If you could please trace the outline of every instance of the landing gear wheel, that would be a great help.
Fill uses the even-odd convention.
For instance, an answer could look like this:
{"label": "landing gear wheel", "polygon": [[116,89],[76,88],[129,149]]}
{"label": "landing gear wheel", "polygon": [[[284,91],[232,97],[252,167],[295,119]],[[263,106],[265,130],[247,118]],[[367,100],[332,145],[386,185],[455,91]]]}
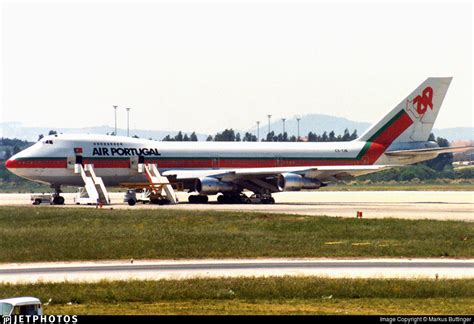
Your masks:
{"label": "landing gear wheel", "polygon": [[253,194],[249,199],[251,203],[262,204],[274,204],[275,202],[274,198],[269,194]]}
{"label": "landing gear wheel", "polygon": [[223,204],[227,203],[227,200],[225,195],[219,195],[217,198],[218,203]]}
{"label": "landing gear wheel", "polygon": [[251,202],[249,198],[246,195],[242,194],[241,194],[239,198],[241,204],[249,204]]}
{"label": "landing gear wheel", "polygon": [[189,203],[194,204],[204,204],[208,203],[208,196],[204,195],[192,195],[188,197],[188,199]]}
{"label": "landing gear wheel", "polygon": [[170,203],[171,202],[167,199],[161,199],[158,201],[158,205],[165,205]]}
{"label": "landing gear wheel", "polygon": [[229,195],[224,194],[219,196],[218,195],[217,202],[221,204],[246,204],[251,202],[251,201],[246,195],[242,194],[235,195],[237,194]]}
{"label": "landing gear wheel", "polygon": [[263,197],[261,201],[261,203],[266,204],[274,204],[275,202],[274,198],[270,196],[271,197]]}
{"label": "landing gear wheel", "polygon": [[127,201],[129,206],[134,206],[136,204],[136,200],[134,199],[130,199]]}
{"label": "landing gear wheel", "polygon": [[65,200],[64,197],[60,196],[57,196],[53,198],[53,204],[56,205],[63,205]]}

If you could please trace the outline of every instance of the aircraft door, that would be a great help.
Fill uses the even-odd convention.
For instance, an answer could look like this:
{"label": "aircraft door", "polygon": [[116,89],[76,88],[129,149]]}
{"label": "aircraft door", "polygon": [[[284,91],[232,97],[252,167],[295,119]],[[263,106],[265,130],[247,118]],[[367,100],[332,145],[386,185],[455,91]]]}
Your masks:
{"label": "aircraft door", "polygon": [[82,147],[76,147],[74,148],[75,158],[75,164],[83,164],[83,158],[82,153],[83,155],[83,151]]}

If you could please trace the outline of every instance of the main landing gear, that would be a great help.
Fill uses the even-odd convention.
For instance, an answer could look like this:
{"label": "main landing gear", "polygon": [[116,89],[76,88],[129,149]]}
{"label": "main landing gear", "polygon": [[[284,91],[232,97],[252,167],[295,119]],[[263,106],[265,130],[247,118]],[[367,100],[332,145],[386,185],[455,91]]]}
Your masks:
{"label": "main landing gear", "polygon": [[[217,197],[217,202],[221,204],[274,204],[275,202],[274,198],[269,194],[254,194],[249,197],[242,193],[235,193],[231,194],[227,193],[226,194],[222,194]],[[208,196],[204,195],[190,195],[188,199],[190,204],[204,204],[208,203]]]}
{"label": "main landing gear", "polygon": [[225,194],[218,196],[217,201],[222,204],[250,204],[248,203],[255,204],[274,204],[275,202],[274,198],[269,194],[254,194],[248,198],[245,194],[239,193],[241,194],[235,194],[231,195],[229,194]]}
{"label": "main landing gear", "polygon": [[208,203],[208,196],[204,195],[190,195],[188,199],[189,203],[194,204],[204,204]]}
{"label": "main landing gear", "polygon": [[244,204],[251,203],[250,199],[245,195],[241,193],[239,194],[224,194],[217,197],[217,199],[218,203],[223,204]]}
{"label": "main landing gear", "polygon": [[52,195],[53,198],[52,203],[55,205],[64,205],[65,200],[63,196],[59,195],[63,192],[62,191],[60,188],[60,186],[55,186],[57,187],[53,187],[55,191]]}

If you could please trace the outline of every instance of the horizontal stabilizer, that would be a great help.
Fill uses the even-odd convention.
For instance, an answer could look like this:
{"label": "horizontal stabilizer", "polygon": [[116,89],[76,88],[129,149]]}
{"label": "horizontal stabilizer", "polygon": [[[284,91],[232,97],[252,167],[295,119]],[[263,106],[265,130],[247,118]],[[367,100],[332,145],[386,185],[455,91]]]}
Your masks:
{"label": "horizontal stabilizer", "polygon": [[474,146],[460,146],[456,147],[451,147],[429,148],[421,149],[403,150],[391,151],[385,152],[386,155],[393,156],[415,156],[427,154],[431,154],[454,153],[458,153],[465,152],[470,150],[474,150]]}

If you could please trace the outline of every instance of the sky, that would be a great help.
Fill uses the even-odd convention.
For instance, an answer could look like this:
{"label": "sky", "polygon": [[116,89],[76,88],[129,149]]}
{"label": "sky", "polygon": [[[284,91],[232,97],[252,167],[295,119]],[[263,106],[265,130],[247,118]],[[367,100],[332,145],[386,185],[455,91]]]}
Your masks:
{"label": "sky", "polygon": [[0,122],[20,122],[27,126],[58,127],[83,127],[114,124],[113,104],[118,106],[118,126],[126,129],[126,107],[130,107],[130,128],[137,129],[195,131],[205,133],[220,131],[225,128],[250,129],[258,119],[265,126],[268,113],[277,119],[315,113],[338,116],[358,121],[376,122],[429,76],[450,76],[454,77],[435,126],[440,128],[473,126],[472,76],[473,72],[473,7],[470,1],[371,1],[299,1],[40,1],[4,0],[1,6],[1,99]]}

